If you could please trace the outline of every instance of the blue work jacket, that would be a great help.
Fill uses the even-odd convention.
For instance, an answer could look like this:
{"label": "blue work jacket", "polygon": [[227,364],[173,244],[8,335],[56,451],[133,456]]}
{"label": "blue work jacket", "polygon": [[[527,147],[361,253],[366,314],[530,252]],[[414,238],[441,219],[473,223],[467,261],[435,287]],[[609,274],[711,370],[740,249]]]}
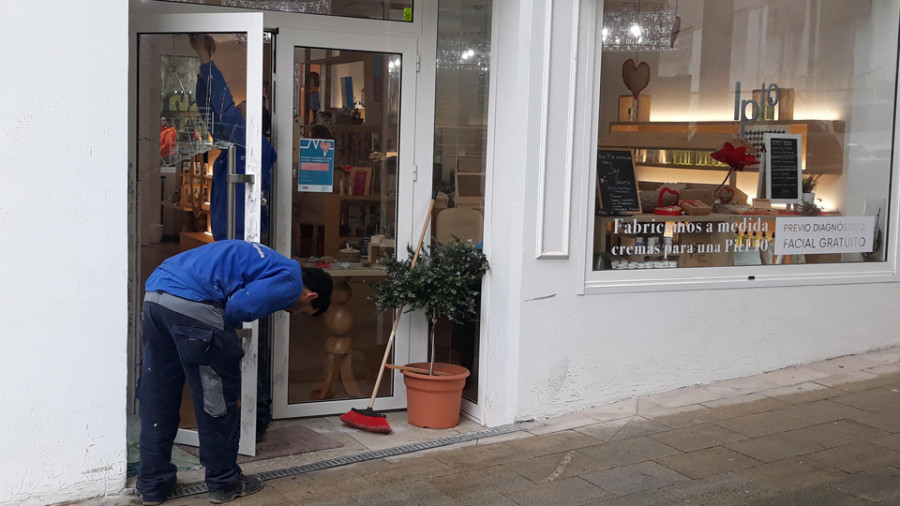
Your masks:
{"label": "blue work jacket", "polygon": [[225,318],[233,325],[257,319],[290,306],[299,299],[303,288],[301,267],[297,261],[288,258],[263,245],[239,240],[223,240],[189,250],[167,259],[151,274],[144,287],[149,292],[162,291],[188,300],[212,303],[224,309]]}
{"label": "blue work jacket", "polygon": [[[196,96],[198,107],[215,140],[232,142],[235,146],[236,157],[235,168],[237,173],[244,174],[246,170],[246,122],[243,116],[235,106],[230,90],[222,74],[212,61],[201,66],[196,88]],[[210,216],[212,233],[216,240],[227,239],[227,151],[223,151],[216,159],[213,165],[213,175],[210,202]],[[277,160],[277,153],[264,135],[262,141],[262,179],[261,194],[263,199],[269,201],[272,169]],[[235,239],[244,239],[244,206],[245,200],[244,185],[238,185],[235,194],[236,204]],[[268,209],[263,206],[261,220],[261,237],[265,237],[268,230]]]}

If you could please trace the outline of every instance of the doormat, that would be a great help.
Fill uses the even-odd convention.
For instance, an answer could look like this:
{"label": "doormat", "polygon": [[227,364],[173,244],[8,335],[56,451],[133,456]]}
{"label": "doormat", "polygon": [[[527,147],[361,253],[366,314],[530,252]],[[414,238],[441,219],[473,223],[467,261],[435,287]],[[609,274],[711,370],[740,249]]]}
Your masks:
{"label": "doormat", "polygon": [[[252,457],[238,454],[237,460],[238,464],[274,458],[342,447],[343,443],[321,435],[312,430],[300,425],[293,425],[279,428],[270,428],[266,433],[264,440],[256,446],[256,455]],[[185,445],[176,445],[181,449],[197,457],[199,456],[199,448]]]}

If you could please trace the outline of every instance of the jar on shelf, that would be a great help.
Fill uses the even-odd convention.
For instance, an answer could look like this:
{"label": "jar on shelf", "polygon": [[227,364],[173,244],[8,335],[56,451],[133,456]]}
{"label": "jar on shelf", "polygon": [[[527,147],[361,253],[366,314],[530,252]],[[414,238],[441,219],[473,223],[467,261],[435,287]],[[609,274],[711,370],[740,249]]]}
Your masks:
{"label": "jar on shelf", "polygon": [[351,173],[352,167],[349,165],[345,165],[341,167],[343,174],[339,182],[339,193],[342,195],[352,195],[352,184]]}

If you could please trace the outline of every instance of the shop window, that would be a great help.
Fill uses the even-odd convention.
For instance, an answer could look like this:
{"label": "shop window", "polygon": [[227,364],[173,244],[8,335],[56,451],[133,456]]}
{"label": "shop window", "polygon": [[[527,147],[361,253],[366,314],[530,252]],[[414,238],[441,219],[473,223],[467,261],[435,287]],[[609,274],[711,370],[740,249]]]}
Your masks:
{"label": "shop window", "polygon": [[754,266],[753,273],[785,273],[784,264],[855,264],[885,262],[890,198],[900,2],[894,1],[842,0],[737,2],[714,0],[631,2],[606,0],[599,37],[602,49],[591,268],[597,280],[620,276],[610,271],[654,270],[645,277],[677,279],[692,276],[685,268]]}
{"label": "shop window", "polygon": [[[437,194],[432,227],[434,241],[447,242],[456,238],[480,246],[483,240],[486,167],[486,142],[492,0],[465,1],[455,0],[441,0],[439,5],[436,71],[435,130],[433,176],[433,189]],[[480,317],[464,324],[439,323],[436,332],[436,354],[441,360],[468,368],[471,372],[463,393],[467,400],[476,403],[477,399]]]}
{"label": "shop window", "polygon": [[368,19],[391,21],[413,22],[413,0],[370,0],[365,2],[342,0],[156,0],[160,1],[251,9],[256,10],[266,10]]}

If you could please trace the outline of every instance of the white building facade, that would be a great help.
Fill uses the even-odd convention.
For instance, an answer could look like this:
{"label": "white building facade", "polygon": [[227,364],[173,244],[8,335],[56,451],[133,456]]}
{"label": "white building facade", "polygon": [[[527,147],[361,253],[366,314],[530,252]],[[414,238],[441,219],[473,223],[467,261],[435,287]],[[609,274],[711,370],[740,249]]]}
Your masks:
{"label": "white building facade", "polygon": [[[490,63],[485,134],[484,250],[491,262],[482,297],[477,394],[465,412],[487,427],[568,413],[630,397],[760,373],[792,365],[898,345],[900,324],[897,250],[898,220],[895,103],[900,2],[808,2],[799,18],[787,17],[786,1],[683,2],[677,51],[659,56],[602,51],[603,1],[494,1],[490,5]],[[0,219],[4,354],[0,360],[5,379],[0,392],[8,407],[0,418],[0,504],[44,504],[117,493],[126,486],[126,427],[132,404],[139,298],[135,258],[145,232],[136,217],[140,204],[138,117],[138,34],[151,15],[194,10],[199,16],[255,10],[185,6],[147,0],[78,2],[46,1],[9,4],[0,26],[4,45],[3,158],[5,184],[0,185]],[[825,172],[821,197],[825,216],[874,217],[865,234],[880,231],[881,247],[866,259],[863,250],[846,251],[819,262],[811,252],[790,255],[790,263],[740,265],[734,258],[668,268],[614,269],[610,246],[630,241],[600,226],[619,214],[604,215],[596,197],[597,155],[611,129],[619,95],[628,95],[619,72],[625,56],[651,62],[649,122],[729,122],[736,81],[744,82],[744,100],[761,81],[795,89],[795,121],[841,122],[839,171]],[[415,92],[417,138],[396,148],[417,169],[414,178],[398,183],[398,244],[414,242],[434,183],[423,168],[433,160],[433,119],[435,41],[427,34],[439,15],[436,7],[415,4],[415,16],[401,36],[381,35],[390,51],[407,56],[407,41],[421,60]],[[718,183],[726,172],[685,176],[632,160],[639,181]],[[719,18],[740,19],[728,30],[749,32],[721,55],[710,54],[701,37],[712,37]],[[285,37],[308,26],[307,15],[265,13],[261,24]],[[757,177],[747,170],[729,183],[754,199]],[[334,20],[360,38],[382,29],[354,20]],[[637,139],[620,145],[626,149],[689,149]],[[401,352],[411,361],[425,357],[424,345],[408,338]],[[771,51],[773,33],[806,33],[802,40],[783,40],[784,52]],[[755,54],[737,52],[742,40],[755,40]],[[682,117],[674,118],[681,90],[687,90]],[[411,333],[424,323],[412,320],[404,332]],[[778,71],[802,63],[803,72]],[[847,19],[842,32],[833,27],[837,19]],[[331,414],[347,411],[343,404],[331,406]],[[761,62],[778,60],[774,71]]]}

